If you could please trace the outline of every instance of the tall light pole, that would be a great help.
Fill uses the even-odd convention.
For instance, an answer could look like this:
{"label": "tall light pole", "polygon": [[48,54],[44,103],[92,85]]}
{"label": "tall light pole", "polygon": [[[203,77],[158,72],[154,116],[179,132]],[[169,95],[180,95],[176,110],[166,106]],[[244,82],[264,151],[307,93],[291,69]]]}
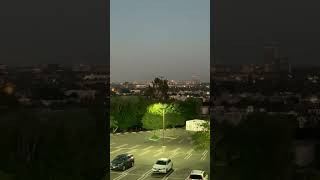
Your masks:
{"label": "tall light pole", "polygon": [[162,105],[162,150],[164,153],[166,146],[164,144],[164,137],[165,123],[165,115],[166,107],[163,103]]}
{"label": "tall light pole", "polygon": [[163,131],[162,136],[163,136],[162,145],[163,150],[164,152],[165,145],[164,144],[165,138],[164,134],[165,128],[165,107],[163,104],[162,108],[163,120],[163,128],[162,133]]}

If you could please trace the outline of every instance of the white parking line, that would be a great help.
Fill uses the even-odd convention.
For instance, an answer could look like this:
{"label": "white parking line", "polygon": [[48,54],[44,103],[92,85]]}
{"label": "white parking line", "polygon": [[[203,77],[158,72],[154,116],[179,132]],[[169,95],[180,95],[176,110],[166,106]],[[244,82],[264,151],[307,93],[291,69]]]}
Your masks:
{"label": "white parking line", "polygon": [[121,175],[113,179],[113,180],[117,180],[121,179],[126,176],[127,176],[129,172],[134,170],[135,168],[136,167],[131,167],[133,168],[128,169],[125,171],[121,173]]}
{"label": "white parking line", "polygon": [[185,154],[191,154],[194,150],[195,149],[191,149]]}
{"label": "white parking line", "polygon": [[148,177],[146,176],[148,176],[152,173],[152,169],[149,170],[142,175],[142,176],[137,179],[138,180],[142,180],[146,178]]}
{"label": "white parking line", "polygon": [[142,145],[136,145],[130,148],[128,149],[135,149],[140,146]]}
{"label": "white parking line", "polygon": [[121,148],[128,145],[129,144],[125,144],[121,145],[114,148]]}
{"label": "white parking line", "polygon": [[185,160],[189,159],[192,155],[193,154],[187,154],[184,158]]}
{"label": "white parking line", "polygon": [[155,146],[149,146],[141,150],[148,150],[152,148],[153,147]]}
{"label": "white parking line", "polygon": [[180,153],[178,152],[174,151],[176,152],[172,152],[174,153],[170,155],[169,158],[173,158],[178,154]]}
{"label": "white parking line", "polygon": [[185,139],[181,139],[178,143],[182,143],[184,140]]}
{"label": "white parking line", "polygon": [[185,154],[187,155],[183,158],[186,160],[188,159],[192,156],[192,152],[195,150],[193,149],[191,149]]}
{"label": "white parking line", "polygon": [[151,151],[149,150],[147,150],[145,151],[140,154],[139,155],[139,156],[143,156],[143,155],[148,153],[149,152]]}
{"label": "white parking line", "polygon": [[203,150],[205,151],[201,154],[204,155],[207,153],[207,150]]}
{"label": "white parking line", "polygon": [[202,154],[202,156],[200,160],[204,160],[206,158],[208,151],[209,150],[205,150]]}
{"label": "white parking line", "polygon": [[121,148],[119,148],[115,150],[110,152],[110,154],[112,154],[119,151],[124,150]]}
{"label": "white parking line", "polygon": [[[172,173],[168,173],[161,179],[164,180],[168,180],[168,179],[171,174]],[[175,171],[179,168],[177,168],[173,171]],[[180,177],[179,179],[181,179]]]}
{"label": "white parking line", "polygon": [[171,154],[169,157],[172,158],[176,156],[176,155],[180,153],[178,151],[182,148],[177,148],[175,149],[171,151],[170,150]]}
{"label": "white parking line", "polygon": [[133,149],[129,151],[127,152],[129,153],[133,153],[137,151],[139,149]]}
{"label": "white parking line", "polygon": [[176,152],[180,150],[182,148],[177,148],[171,151]]}
{"label": "white parking line", "polygon": [[159,152],[155,154],[154,153],[154,157],[156,157],[162,154],[163,154],[163,150],[161,149],[160,149],[155,152]]}

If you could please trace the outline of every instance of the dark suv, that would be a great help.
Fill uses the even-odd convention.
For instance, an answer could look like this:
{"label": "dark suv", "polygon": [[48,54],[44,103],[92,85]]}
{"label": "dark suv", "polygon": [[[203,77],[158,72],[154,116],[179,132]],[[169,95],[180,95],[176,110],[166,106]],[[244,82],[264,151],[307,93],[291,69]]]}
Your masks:
{"label": "dark suv", "polygon": [[111,170],[124,170],[122,171],[126,170],[126,169],[134,166],[134,158],[132,154],[121,154],[117,156],[111,161],[111,162],[110,166]]}

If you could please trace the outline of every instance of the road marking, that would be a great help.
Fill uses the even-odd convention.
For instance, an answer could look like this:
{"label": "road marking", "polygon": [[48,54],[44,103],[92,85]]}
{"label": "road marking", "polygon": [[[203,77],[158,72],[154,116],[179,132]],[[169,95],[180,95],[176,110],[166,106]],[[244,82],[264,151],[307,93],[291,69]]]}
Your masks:
{"label": "road marking", "polygon": [[193,153],[194,149],[190,149],[186,154],[187,155],[183,158],[187,160],[188,159],[192,156],[192,151]]}
{"label": "road marking", "polygon": [[121,148],[128,145],[129,144],[125,144],[121,145],[114,148]]}
{"label": "road marking", "polygon": [[152,169],[151,169],[149,170],[142,175],[142,176],[137,179],[138,180],[142,180],[146,178],[148,178],[146,177],[152,173]]}
{"label": "road marking", "polygon": [[132,153],[137,151],[139,149],[133,149],[129,151],[128,152],[128,153]]}
{"label": "road marking", "polygon": [[163,154],[163,150],[161,149],[160,149],[155,152],[159,152],[155,154],[154,153],[154,157],[156,157],[162,154]]}
{"label": "road marking", "polygon": [[185,154],[191,154],[194,150],[195,149],[191,149]]}
{"label": "road marking", "polygon": [[207,153],[207,150],[203,150],[205,151],[201,154],[203,155]]}
{"label": "road marking", "polygon": [[131,132],[134,133],[138,133],[136,132]]}
{"label": "road marking", "polygon": [[175,152],[168,157],[171,158],[175,157],[175,156],[179,153]]}
{"label": "road marking", "polygon": [[200,160],[204,160],[206,158],[208,151],[209,150],[205,150],[202,154],[202,156]]}
{"label": "road marking", "polygon": [[[169,176],[174,172],[170,173],[168,173],[161,179],[164,180],[168,180]],[[172,172],[173,171],[177,170],[179,168],[177,168],[174,170],[172,168]]]}
{"label": "road marking", "polygon": [[177,139],[178,138],[167,136],[165,136],[165,138],[173,140],[173,139]]}
{"label": "road marking", "polygon": [[111,143],[110,146],[115,144],[117,143]]}
{"label": "road marking", "polygon": [[173,150],[172,151],[172,152],[176,152],[180,150],[182,148],[177,148]]}
{"label": "road marking", "polygon": [[149,152],[151,151],[149,150],[147,150],[142,153],[138,155],[141,156],[148,153]]}
{"label": "road marking", "polygon": [[153,147],[155,146],[149,146],[141,150],[148,150],[152,148]]}
{"label": "road marking", "polygon": [[142,145],[136,145],[130,148],[128,149],[135,149],[140,146]]}
{"label": "road marking", "polygon": [[124,150],[121,148],[119,148],[115,150],[110,152],[110,154],[112,154],[119,151]]}
{"label": "road marking", "polygon": [[171,158],[175,157],[178,153],[179,155],[178,151],[182,148],[177,148],[169,152],[172,152],[172,154],[168,157]]}
{"label": "road marking", "polygon": [[193,154],[189,154],[184,157],[185,160],[189,159],[192,155]]}
{"label": "road marking", "polygon": [[121,175],[113,179],[113,180],[117,180],[121,179],[126,176],[127,176],[129,172],[135,169],[135,167],[131,167],[133,168],[128,169],[125,171],[121,173]]}
{"label": "road marking", "polygon": [[184,140],[185,139],[181,139],[178,143],[182,143]]}

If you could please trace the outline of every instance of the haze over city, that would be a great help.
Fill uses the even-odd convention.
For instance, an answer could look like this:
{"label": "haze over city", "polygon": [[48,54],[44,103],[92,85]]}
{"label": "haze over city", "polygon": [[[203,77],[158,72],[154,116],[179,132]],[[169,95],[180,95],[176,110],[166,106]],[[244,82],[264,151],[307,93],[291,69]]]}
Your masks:
{"label": "haze over city", "polygon": [[168,79],[184,80],[191,79],[193,75],[199,76],[202,81],[208,81],[210,73],[210,16],[209,0],[196,1],[192,0],[163,0],[159,1],[155,0],[138,0],[134,1],[128,0],[111,0],[110,34],[111,58],[110,74],[111,80],[116,82],[140,80],[150,80],[157,76],[163,76]]}

